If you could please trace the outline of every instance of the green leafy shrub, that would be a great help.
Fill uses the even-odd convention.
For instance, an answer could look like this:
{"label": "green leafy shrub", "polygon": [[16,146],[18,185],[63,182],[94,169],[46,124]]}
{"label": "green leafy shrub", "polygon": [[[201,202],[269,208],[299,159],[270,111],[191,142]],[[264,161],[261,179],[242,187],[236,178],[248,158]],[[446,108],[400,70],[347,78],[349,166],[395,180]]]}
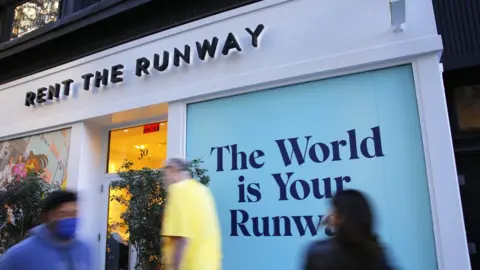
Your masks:
{"label": "green leafy shrub", "polygon": [[40,217],[41,211],[41,205],[44,198],[51,192],[59,188],[57,185],[53,185],[45,182],[40,173],[33,172],[29,172],[26,177],[13,181],[0,189],[0,254],[4,253],[7,249],[23,240],[26,236],[29,230],[41,223]]}
{"label": "green leafy shrub", "polygon": [[[114,200],[126,207],[126,211],[121,215],[122,220],[109,226],[114,227],[119,226],[128,228],[129,242],[137,249],[137,269],[162,269],[160,253],[161,245],[161,239],[160,235],[164,205],[166,198],[166,188],[163,182],[161,171],[144,168],[140,170],[132,170],[132,161],[125,161],[118,174],[121,180],[111,183],[111,190],[126,190],[129,196],[111,196],[110,200]],[[208,186],[210,180],[206,169],[201,168],[202,161],[199,159],[195,159],[190,164],[189,168],[193,178]],[[113,228],[109,228],[110,233]]]}

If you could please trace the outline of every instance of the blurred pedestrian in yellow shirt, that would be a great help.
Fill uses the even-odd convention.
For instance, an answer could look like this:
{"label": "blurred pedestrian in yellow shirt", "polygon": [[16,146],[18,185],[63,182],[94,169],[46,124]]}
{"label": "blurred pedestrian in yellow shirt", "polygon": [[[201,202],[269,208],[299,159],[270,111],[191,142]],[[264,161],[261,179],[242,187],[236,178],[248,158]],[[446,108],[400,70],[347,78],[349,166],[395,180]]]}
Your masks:
{"label": "blurred pedestrian in yellow shirt", "polygon": [[168,159],[164,168],[163,180],[168,187],[168,191],[164,214],[161,234],[163,241],[162,255],[166,264],[167,270],[221,270],[221,237],[214,199],[209,189],[202,184],[192,178],[188,169],[188,165],[183,159]]}

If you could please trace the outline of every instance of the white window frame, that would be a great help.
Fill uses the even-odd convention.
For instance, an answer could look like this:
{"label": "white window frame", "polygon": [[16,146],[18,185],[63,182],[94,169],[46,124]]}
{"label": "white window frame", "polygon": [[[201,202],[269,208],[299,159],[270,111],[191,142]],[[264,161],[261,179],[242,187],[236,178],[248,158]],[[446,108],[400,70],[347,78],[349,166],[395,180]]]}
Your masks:
{"label": "white window frame", "polygon": [[[102,179],[101,192],[102,193],[101,198],[102,202],[99,208],[99,227],[101,231],[99,235],[100,254],[99,259],[99,269],[105,269],[106,261],[106,255],[107,233],[108,212],[109,208],[109,188],[111,183],[120,179],[118,175],[114,174],[109,174]],[[136,255],[135,250],[132,245],[129,244],[129,270],[133,270],[136,262]]]}
{"label": "white window frame", "polygon": [[[371,63],[355,67],[349,67],[330,72],[315,73],[314,68],[306,63],[301,67],[297,67],[303,73],[291,78],[292,73],[275,70],[266,71],[263,75],[277,78],[276,81],[264,83],[259,82],[216,94],[172,102],[169,103],[169,135],[168,156],[186,157],[186,129],[187,105],[193,103],[294,84],[346,75],[406,64],[411,64],[413,72],[422,136],[432,217],[437,263],[440,270],[460,269],[464,270],[471,269],[469,258],[461,203],[457,177],[455,161],[445,96],[442,91],[444,87],[436,53],[417,57],[412,59],[392,61],[381,63]],[[234,85],[242,85],[238,81]]]}

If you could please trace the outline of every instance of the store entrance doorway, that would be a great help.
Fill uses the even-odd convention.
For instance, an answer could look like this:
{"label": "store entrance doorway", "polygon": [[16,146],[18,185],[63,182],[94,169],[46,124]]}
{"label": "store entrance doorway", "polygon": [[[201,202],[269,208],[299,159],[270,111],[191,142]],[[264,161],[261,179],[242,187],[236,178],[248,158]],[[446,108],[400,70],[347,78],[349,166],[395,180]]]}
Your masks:
{"label": "store entrance doorway", "polygon": [[100,202],[95,209],[96,222],[99,226],[98,243],[97,249],[99,253],[98,258],[98,269],[113,270],[132,270],[136,268],[137,252],[131,242],[129,224],[123,217],[129,206],[131,195],[128,188],[111,185],[115,182],[121,180],[119,173],[130,170],[140,170],[144,168],[155,170],[162,167],[167,155],[168,125],[168,104],[163,103],[155,105],[117,113],[90,120],[95,124],[101,127],[101,154],[103,161],[99,167],[102,176],[97,186],[100,190]]}
{"label": "store entrance doorway", "polygon": [[480,259],[479,255],[480,241],[480,214],[478,210],[478,205],[480,205],[480,149],[466,151],[456,152],[456,161],[459,184],[467,239],[469,248],[472,270],[480,270]]}
{"label": "store entrance doorway", "polygon": [[106,209],[103,210],[107,213],[107,230],[102,239],[104,239],[102,245],[104,248],[105,255],[103,267],[100,269],[111,270],[129,270],[134,269],[136,256],[134,248],[130,245],[126,226],[122,226],[121,214],[123,213],[125,207],[121,204],[116,202],[114,198],[121,198],[127,195],[121,190],[115,190],[111,188],[111,182],[120,180],[115,175],[105,180],[102,186],[102,201],[105,202]]}
{"label": "store entrance doorway", "polygon": [[[128,225],[123,218],[123,215],[127,209],[130,198],[130,194],[128,190],[123,188],[112,188],[112,182],[120,180],[117,172],[129,170],[139,170],[143,168],[158,169],[162,167],[166,158],[167,150],[167,143],[168,125],[167,121],[161,121],[130,127],[125,127],[109,131],[108,150],[108,156],[106,170],[106,175],[101,188],[103,196],[104,205],[108,208],[103,210],[106,214],[106,231],[103,238],[105,250],[104,258],[105,264],[105,270],[131,270],[135,269],[136,261],[136,255],[134,247],[130,243],[130,236]],[[126,162],[130,163],[127,167],[123,166]]]}

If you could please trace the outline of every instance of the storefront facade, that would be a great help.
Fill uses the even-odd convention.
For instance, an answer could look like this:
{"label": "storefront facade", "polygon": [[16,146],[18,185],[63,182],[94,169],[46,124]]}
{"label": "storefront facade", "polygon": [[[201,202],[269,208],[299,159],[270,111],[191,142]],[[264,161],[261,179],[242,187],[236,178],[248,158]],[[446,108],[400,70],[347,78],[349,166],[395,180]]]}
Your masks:
{"label": "storefront facade", "polygon": [[[109,214],[108,185],[117,178],[114,173],[123,156],[117,152],[140,154],[139,162],[158,169],[167,155],[202,159],[212,179],[211,185],[217,204],[223,233],[224,269],[298,269],[305,245],[314,238],[326,237],[325,232],[316,230],[319,219],[328,212],[328,199],[340,188],[359,188],[370,195],[378,215],[379,232],[391,251],[393,260],[403,269],[470,269],[447,112],[438,60],[443,44],[437,34],[431,1],[423,0],[407,3],[405,31],[396,32],[392,30],[390,4],[386,1],[347,1],[340,6],[337,2],[308,0],[272,0],[257,3],[164,31],[1,86],[0,140],[5,143],[24,138],[47,138],[48,149],[57,160],[51,179],[80,192],[82,224],[79,234],[95,246],[99,269],[104,269],[107,222]],[[155,144],[156,150],[138,141],[128,141],[147,134]],[[67,172],[58,177],[60,163]],[[26,146],[19,153],[37,149]],[[12,158],[8,145],[5,159]],[[143,156],[152,156],[150,161],[143,161]]]}

